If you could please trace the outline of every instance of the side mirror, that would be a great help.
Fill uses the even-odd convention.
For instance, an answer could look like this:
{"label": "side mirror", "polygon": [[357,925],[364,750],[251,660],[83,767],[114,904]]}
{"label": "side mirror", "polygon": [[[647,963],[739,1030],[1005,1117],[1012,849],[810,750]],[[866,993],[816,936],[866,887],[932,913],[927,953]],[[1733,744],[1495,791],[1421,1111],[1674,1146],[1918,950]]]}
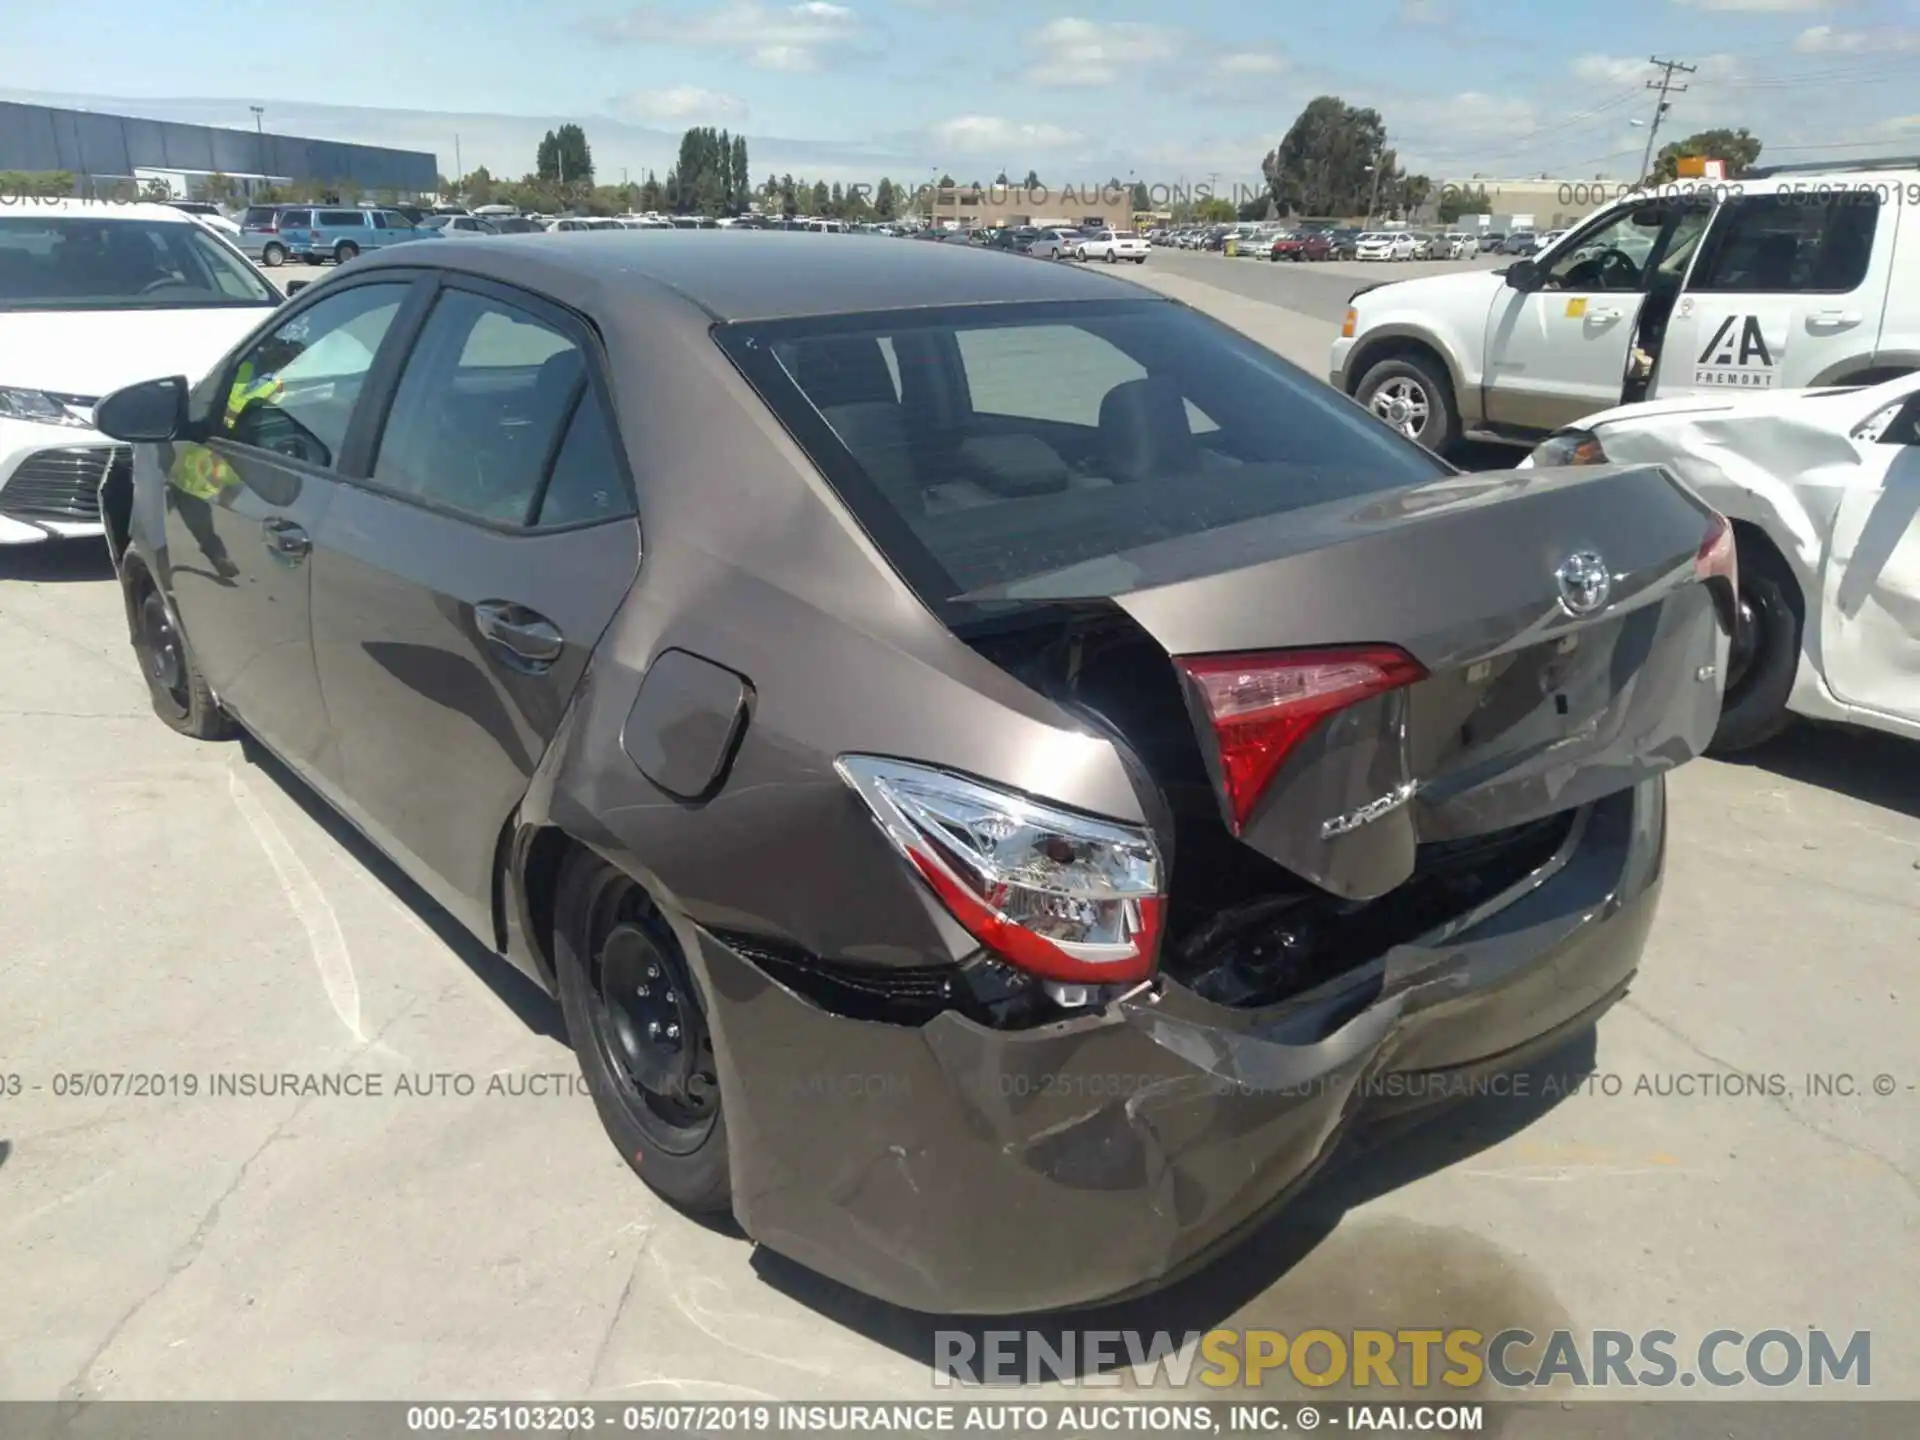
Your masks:
{"label": "side mirror", "polygon": [[285,293],[289,299],[314,282],[308,279],[293,279],[286,282]]}
{"label": "side mirror", "polygon": [[100,402],[94,413],[94,428],[112,439],[126,443],[160,443],[179,438],[188,429],[188,405],[189,383],[183,375],[137,383],[114,392]]}
{"label": "side mirror", "polygon": [[1517,259],[1510,265],[1506,267],[1503,273],[1505,282],[1509,287],[1524,292],[1539,288],[1540,276],[1538,265],[1533,260],[1523,257]]}

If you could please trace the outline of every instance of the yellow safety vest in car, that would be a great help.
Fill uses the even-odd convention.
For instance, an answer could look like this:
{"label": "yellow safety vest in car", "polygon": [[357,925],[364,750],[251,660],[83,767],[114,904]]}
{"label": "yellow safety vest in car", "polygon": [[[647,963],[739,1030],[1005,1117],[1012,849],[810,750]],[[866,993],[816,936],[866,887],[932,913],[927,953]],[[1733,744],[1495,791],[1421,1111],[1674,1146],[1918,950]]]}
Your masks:
{"label": "yellow safety vest in car", "polygon": [[[210,502],[239,478],[229,463],[207,446],[187,443],[178,446],[169,475],[170,484],[185,493]],[[252,402],[276,399],[284,386],[277,376],[269,376],[256,380],[251,362],[244,362],[238,371],[229,392],[224,418],[226,428],[231,429],[241,413]]]}

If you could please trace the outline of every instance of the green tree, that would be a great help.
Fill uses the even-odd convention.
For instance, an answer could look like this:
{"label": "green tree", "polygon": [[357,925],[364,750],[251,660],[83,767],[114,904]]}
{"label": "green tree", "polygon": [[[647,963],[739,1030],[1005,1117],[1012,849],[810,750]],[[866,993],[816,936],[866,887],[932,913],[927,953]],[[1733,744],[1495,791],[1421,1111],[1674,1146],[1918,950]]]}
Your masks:
{"label": "green tree", "polygon": [[1132,206],[1137,211],[1148,211],[1152,209],[1152,203],[1149,188],[1144,181],[1136,181],[1132,188]]}
{"label": "green tree", "polygon": [[1276,148],[1263,159],[1261,169],[1280,215],[1337,216],[1360,214],[1372,207],[1377,169],[1379,196],[1391,198],[1398,177],[1394,153],[1386,149],[1384,123],[1376,110],[1351,106],[1336,96],[1326,95],[1310,100]]}
{"label": "green tree", "polygon": [[157,178],[152,178],[143,183],[139,197],[144,201],[164,203],[172,198],[171,188],[167,181]]}
{"label": "green tree", "polygon": [[832,199],[830,190],[826,181],[822,180],[815,183],[811,193],[811,213],[818,215],[827,215]]}
{"label": "green tree", "polygon": [[1036,170],[1030,169],[1027,173],[1022,183],[1022,188],[1028,190],[1040,190],[1044,188]]}
{"label": "green tree", "polygon": [[778,187],[779,205],[783,216],[792,217],[798,213],[799,203],[795,179],[789,172],[781,176]]}
{"label": "green tree", "polygon": [[1442,187],[1442,197],[1437,207],[1437,218],[1441,223],[1451,225],[1464,215],[1491,214],[1491,201],[1483,185],[1466,184],[1449,184]]}
{"label": "green tree", "polygon": [[1231,201],[1223,197],[1211,196],[1199,202],[1194,211],[1197,221],[1206,224],[1222,224],[1234,222],[1238,216],[1237,209]]}
{"label": "green tree", "polygon": [[1727,178],[1737,178],[1754,166],[1762,150],[1762,142],[1743,127],[1737,130],[1719,128],[1701,132],[1661,147],[1648,180],[1652,182],[1671,181],[1677,177],[1679,159],[1684,158],[1718,159],[1724,162]]}
{"label": "green tree", "polygon": [[593,171],[591,151],[583,130],[578,124],[568,123],[548,132],[538,146],[536,156],[536,174],[541,181],[571,184],[591,182]]}
{"label": "green tree", "polygon": [[653,171],[649,170],[645,179],[640,186],[636,208],[644,212],[658,212],[665,202],[663,190]]}
{"label": "green tree", "polygon": [[489,171],[484,167],[479,167],[461,180],[458,185],[458,193],[473,205],[485,205],[494,203],[495,182]]}
{"label": "green tree", "polygon": [[746,212],[751,206],[751,187],[749,157],[746,139],[741,135],[734,135],[732,143],[732,170],[734,181],[732,200],[732,209],[737,213]]}
{"label": "green tree", "polygon": [[889,177],[883,176],[877,186],[874,199],[874,211],[879,219],[890,220],[897,216],[899,200],[894,183]]}
{"label": "green tree", "polygon": [[30,198],[52,198],[75,195],[75,176],[72,172],[62,171],[30,172],[26,171],[0,171],[0,196]]}
{"label": "green tree", "polygon": [[957,183],[950,173],[943,172],[940,177],[937,183],[940,188],[945,189],[952,189]]}
{"label": "green tree", "polygon": [[201,189],[205,199],[217,205],[226,205],[234,203],[238,195],[239,187],[233,178],[221,172],[214,172],[203,180]]}

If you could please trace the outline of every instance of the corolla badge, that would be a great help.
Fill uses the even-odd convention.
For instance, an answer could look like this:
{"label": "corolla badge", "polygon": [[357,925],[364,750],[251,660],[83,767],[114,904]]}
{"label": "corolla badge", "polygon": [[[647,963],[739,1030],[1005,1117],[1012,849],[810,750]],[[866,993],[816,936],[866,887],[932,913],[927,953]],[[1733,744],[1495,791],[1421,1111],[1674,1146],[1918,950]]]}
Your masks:
{"label": "corolla badge", "polygon": [[1401,784],[1385,794],[1347,813],[1326,819],[1320,827],[1321,839],[1331,839],[1348,834],[1389,814],[1407,804],[1420,791],[1421,783],[1416,780]]}
{"label": "corolla badge", "polygon": [[1603,557],[1595,551],[1581,551],[1570,556],[1556,569],[1554,577],[1558,588],[1560,604],[1568,615],[1578,618],[1593,614],[1607,605],[1611,589],[1611,576]]}

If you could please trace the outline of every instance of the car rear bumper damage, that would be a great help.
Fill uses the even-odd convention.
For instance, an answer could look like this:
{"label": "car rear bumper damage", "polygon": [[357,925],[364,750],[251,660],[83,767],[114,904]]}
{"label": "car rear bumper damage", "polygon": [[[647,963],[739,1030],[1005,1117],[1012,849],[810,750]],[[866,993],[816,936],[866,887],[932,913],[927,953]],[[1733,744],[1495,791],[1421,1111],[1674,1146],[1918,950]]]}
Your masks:
{"label": "car rear bumper damage", "polygon": [[1226,1248],[1308,1178],[1357,1119],[1423,1094],[1446,1098],[1445,1076],[1477,1075],[1522,1063],[1608,1008],[1633,974],[1658,900],[1665,836],[1664,781],[1654,778],[1583,809],[1552,859],[1489,902],[1306,995],[1261,1011],[1214,1005],[1167,978],[1098,1015],[1023,1031],[993,1030],[949,1011],[917,1027],[843,1018],[799,996],[737,950],[701,931],[696,963],[705,980],[727,1108],[736,1216],[756,1242],[827,1275],[906,1308],[935,1313],[1007,1314],[1086,1304],[1163,1285]]}

